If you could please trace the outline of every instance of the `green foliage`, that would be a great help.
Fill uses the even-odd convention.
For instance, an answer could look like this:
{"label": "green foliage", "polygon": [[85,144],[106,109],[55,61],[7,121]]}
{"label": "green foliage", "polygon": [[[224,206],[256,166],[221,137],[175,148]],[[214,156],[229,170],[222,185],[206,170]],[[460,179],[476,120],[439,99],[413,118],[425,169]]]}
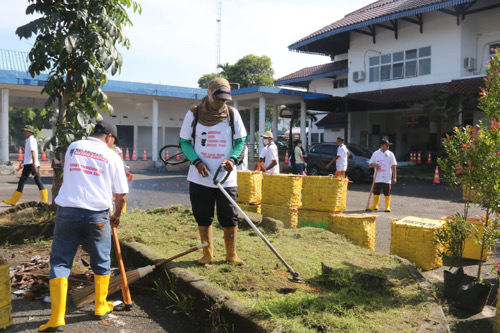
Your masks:
{"label": "green foliage", "polygon": [[51,124],[54,120],[54,113],[52,109],[43,109],[21,108],[11,108],[9,112],[9,132],[13,140],[18,143],[24,142],[25,138],[21,129],[26,125],[32,125],[35,130],[34,136],[37,137],[40,132],[40,129],[46,128],[50,128]]}
{"label": "green foliage", "polygon": [[47,93],[49,97],[46,102],[46,108],[57,108],[59,112],[55,134],[51,143],[56,146],[56,137],[59,144],[64,147],[73,141],[90,134],[94,127],[89,123],[93,119],[100,120],[99,108],[112,114],[113,109],[101,88],[107,81],[108,70],[113,75],[120,71],[123,59],[116,46],[117,44],[129,48],[129,41],[122,32],[123,27],[132,24],[125,9],[132,7],[134,12],[141,11],[141,7],[134,0],[109,0],[105,1],[81,0],[56,0],[52,1],[30,0],[26,12],[27,16],[36,13],[42,16],[16,29],[16,33],[19,37],[28,39],[36,35],[35,42],[29,54],[30,65],[28,71],[32,77],[45,72],[49,73],[42,92]]}
{"label": "green foliage", "polygon": [[424,108],[428,114],[431,120],[436,119],[449,121],[450,120],[457,120],[458,113],[471,112],[477,108],[477,98],[473,95],[466,95],[458,93],[452,93],[443,89],[437,89],[433,96],[424,106]]}
{"label": "green foliage", "polygon": [[467,221],[466,217],[458,213],[449,219],[448,219],[443,227],[443,228],[437,230],[434,239],[435,243],[441,245],[438,255],[444,259],[449,259],[450,263],[450,267],[457,267],[462,268],[462,262],[465,243],[472,235],[476,230],[475,226]]}
{"label": "green foliage", "polygon": [[198,80],[199,88],[207,88],[209,81],[215,77],[224,77],[231,83],[238,83],[240,88],[256,86],[274,86],[274,78],[273,80],[274,71],[272,68],[272,63],[270,58],[266,56],[261,57],[252,54],[245,56],[232,65],[228,63],[218,66],[221,70],[220,74],[214,73],[204,75]]}
{"label": "green foliage", "polygon": [[[443,143],[447,156],[438,160],[445,178],[451,185],[465,189],[469,189],[472,193],[471,200],[487,211],[482,220],[484,225],[485,238],[479,242],[482,246],[481,254],[491,243],[488,235],[494,236],[497,232],[496,222],[491,226],[491,218],[494,213],[500,212],[500,171],[498,173],[500,162],[500,53],[497,49],[486,70],[485,86],[481,92],[478,106],[485,114],[485,118],[476,126],[468,126],[460,128],[455,127],[453,136],[447,136]],[[478,271],[478,279],[480,281],[481,265],[480,261]]]}

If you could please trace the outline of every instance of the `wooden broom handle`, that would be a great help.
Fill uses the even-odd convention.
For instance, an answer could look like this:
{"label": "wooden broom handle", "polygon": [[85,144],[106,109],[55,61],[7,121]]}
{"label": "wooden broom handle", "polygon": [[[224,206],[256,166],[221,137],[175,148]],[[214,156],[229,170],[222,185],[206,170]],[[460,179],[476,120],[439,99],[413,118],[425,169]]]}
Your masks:
{"label": "wooden broom handle", "polygon": [[191,248],[188,250],[174,256],[167,259],[165,259],[155,264],[156,267],[158,267],[162,265],[178,258],[185,255],[198,250],[202,248],[207,247],[209,244],[206,242],[202,244]]}
{"label": "wooden broom handle", "polygon": [[113,223],[111,227],[113,236],[113,241],[118,262],[119,266],[122,283],[121,287],[124,300],[124,303],[128,305],[132,304],[132,302],[129,288],[125,269],[121,252],[120,244],[118,239],[117,228]]}

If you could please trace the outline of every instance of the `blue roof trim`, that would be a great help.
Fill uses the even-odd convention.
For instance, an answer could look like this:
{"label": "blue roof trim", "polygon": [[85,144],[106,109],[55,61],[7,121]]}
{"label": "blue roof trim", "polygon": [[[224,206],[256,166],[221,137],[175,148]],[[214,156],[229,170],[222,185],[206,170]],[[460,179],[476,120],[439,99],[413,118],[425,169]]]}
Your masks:
{"label": "blue roof trim", "polygon": [[278,88],[274,87],[260,86],[253,86],[255,87],[250,87],[233,90],[232,93],[233,96],[241,95],[249,93],[259,93],[257,92],[266,93],[277,94],[295,96],[302,96],[306,100],[310,100],[326,98],[331,97],[331,95],[319,93],[313,93],[288,89]]}
{"label": "blue roof trim", "polygon": [[322,74],[307,76],[299,78],[292,79],[279,81],[279,80],[273,82],[276,84],[278,83],[284,85],[291,83],[303,82],[308,81],[312,81],[312,80],[326,77],[335,76],[343,74],[348,74],[348,68],[340,70],[326,73]]}
{"label": "blue roof trim", "polygon": [[[143,95],[154,96],[179,98],[192,99],[200,99],[206,96],[206,89],[192,88],[155,84],[151,84],[112,80],[103,86],[103,92],[112,92]],[[33,78],[26,72],[0,70],[0,84],[24,85],[33,86],[44,86],[49,75],[44,74],[36,76]]]}
{"label": "blue roof trim", "polygon": [[374,24],[385,22],[391,20],[423,13],[445,8],[466,3],[474,2],[476,0],[450,0],[445,2],[440,3],[417,8],[376,18],[366,21],[343,27],[332,30],[290,46],[287,48],[291,51],[299,48],[303,46],[322,39],[344,32],[350,31],[355,29],[362,28]]}

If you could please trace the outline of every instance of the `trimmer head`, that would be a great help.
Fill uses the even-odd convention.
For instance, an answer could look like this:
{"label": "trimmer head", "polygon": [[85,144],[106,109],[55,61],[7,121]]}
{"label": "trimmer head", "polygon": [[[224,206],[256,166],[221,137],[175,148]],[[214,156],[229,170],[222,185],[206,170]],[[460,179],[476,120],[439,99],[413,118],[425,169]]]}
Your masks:
{"label": "trimmer head", "polygon": [[292,277],[288,278],[289,280],[290,281],[296,283],[305,283],[304,281],[299,278],[299,276],[298,272],[294,272],[290,274],[292,274]]}

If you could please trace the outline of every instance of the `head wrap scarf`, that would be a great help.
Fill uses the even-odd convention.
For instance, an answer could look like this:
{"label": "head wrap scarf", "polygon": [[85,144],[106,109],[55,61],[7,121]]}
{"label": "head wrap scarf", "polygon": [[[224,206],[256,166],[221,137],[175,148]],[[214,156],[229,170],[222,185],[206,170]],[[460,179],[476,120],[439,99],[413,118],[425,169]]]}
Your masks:
{"label": "head wrap scarf", "polygon": [[[229,83],[226,79],[222,78],[216,78],[209,82],[207,92],[207,96],[203,98],[199,106],[194,106],[189,109],[194,113],[198,112],[198,122],[205,126],[212,126],[216,125],[226,119],[228,115],[228,108],[225,101],[216,99],[213,97],[213,93],[217,91],[220,87],[225,86],[230,89]],[[199,111],[196,111],[197,107]]]}

